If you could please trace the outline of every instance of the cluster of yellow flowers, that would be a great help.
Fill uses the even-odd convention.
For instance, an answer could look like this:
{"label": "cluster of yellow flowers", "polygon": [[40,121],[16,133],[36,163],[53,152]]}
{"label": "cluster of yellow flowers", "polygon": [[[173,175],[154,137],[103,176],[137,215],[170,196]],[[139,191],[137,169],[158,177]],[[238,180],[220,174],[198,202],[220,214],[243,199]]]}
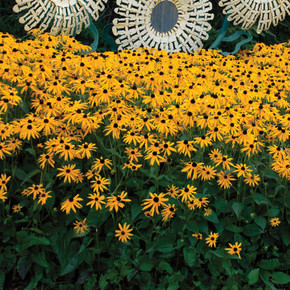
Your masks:
{"label": "cluster of yellow flowers", "polygon": [[[171,164],[187,175],[188,180],[214,181],[216,186],[227,191],[237,179],[242,179],[248,186],[255,187],[261,180],[260,172],[253,161],[263,155],[263,166],[273,170],[282,178],[290,180],[290,150],[286,145],[290,137],[289,88],[289,44],[284,43],[272,46],[257,44],[252,51],[242,52],[237,56],[224,57],[216,51],[204,49],[195,54],[177,53],[169,55],[163,50],[140,48],[134,51],[81,54],[89,49],[68,36],[53,37],[47,33],[37,36],[32,40],[21,41],[8,34],[0,33],[0,159],[15,155],[22,150],[24,144],[32,142],[38,146],[37,164],[42,171],[52,170],[65,183],[83,183],[86,177],[93,193],[87,195],[87,205],[98,210],[104,205],[111,211],[124,207],[126,202],[130,202],[125,191],[118,194],[114,188],[110,188],[110,176],[118,171],[133,173],[144,167]],[[195,198],[198,189],[190,185],[180,188],[172,185],[166,193],[150,193],[150,197],[143,201],[143,209],[148,217],[159,213],[159,206],[163,207],[161,212],[164,220],[172,218],[176,209],[175,204],[167,204],[168,196],[186,203],[189,209],[205,208],[205,215],[211,215],[211,210],[206,208],[209,202],[206,197]],[[23,190],[23,195],[32,195],[43,205],[53,192],[45,190],[41,182]],[[60,209],[68,213],[82,207],[83,198],[77,194],[62,202]],[[83,173],[76,163],[80,159],[85,159],[91,167]],[[107,146],[117,143],[118,153]],[[5,194],[1,187],[0,198],[4,200]],[[104,196],[104,191],[112,192]]]}

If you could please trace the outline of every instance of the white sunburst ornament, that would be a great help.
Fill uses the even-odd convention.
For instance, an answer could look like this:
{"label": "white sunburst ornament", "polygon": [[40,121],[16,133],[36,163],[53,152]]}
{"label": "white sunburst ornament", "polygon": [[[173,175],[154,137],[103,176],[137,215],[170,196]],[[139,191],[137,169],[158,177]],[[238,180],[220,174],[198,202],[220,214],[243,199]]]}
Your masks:
{"label": "white sunburst ornament", "polygon": [[196,51],[203,46],[203,41],[208,39],[208,32],[211,28],[211,24],[207,23],[215,17],[210,11],[212,8],[212,3],[208,0],[117,0],[117,7],[114,11],[122,17],[113,20],[113,33],[117,38],[116,42],[118,46],[119,50],[129,49],[133,50],[141,46],[149,48],[154,48],[165,49],[168,53],[179,51],[191,52]]}
{"label": "white sunburst ornament", "polygon": [[83,28],[86,28],[90,26],[90,16],[96,21],[99,16],[99,12],[103,11],[105,7],[104,3],[105,3],[109,0],[15,0],[16,4],[13,8],[13,11],[17,13],[27,10],[26,14],[19,18],[19,23],[25,24],[24,28],[27,32],[39,25],[39,30],[44,31],[51,26],[50,33],[53,35],[62,34],[71,36],[75,34],[79,34]]}
{"label": "white sunburst ornament", "polygon": [[277,25],[279,21],[284,21],[286,14],[290,14],[290,0],[221,0],[219,2],[219,6],[224,7],[223,12],[224,14],[228,15],[228,20],[233,22],[234,25],[241,25],[242,30],[246,30],[253,26],[258,21],[256,33],[260,33],[264,30],[268,30],[273,22],[274,27]]}

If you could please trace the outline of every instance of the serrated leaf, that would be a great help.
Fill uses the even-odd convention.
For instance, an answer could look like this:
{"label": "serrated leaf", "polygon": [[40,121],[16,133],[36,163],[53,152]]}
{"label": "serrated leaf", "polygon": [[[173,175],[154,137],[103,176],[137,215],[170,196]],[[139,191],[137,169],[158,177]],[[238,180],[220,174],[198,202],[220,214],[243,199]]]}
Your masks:
{"label": "serrated leaf", "polygon": [[145,271],[146,272],[151,271],[154,266],[154,264],[151,260],[147,259],[145,261],[144,259],[141,263],[139,267],[141,271]]}
{"label": "serrated leaf", "polygon": [[173,268],[170,265],[170,264],[164,261],[161,261],[158,265],[157,269],[160,271],[165,271],[170,274],[174,273],[173,272]]}
{"label": "serrated leaf", "polygon": [[280,266],[280,263],[278,259],[270,259],[266,260],[261,260],[260,265],[259,263],[260,268],[267,270],[272,270]]}
{"label": "serrated leaf", "polygon": [[108,283],[104,275],[102,274],[99,281],[99,287],[102,289],[100,290],[104,290],[106,287]]}
{"label": "serrated leaf", "polygon": [[248,281],[249,285],[253,285],[254,284],[258,281],[259,277],[259,271],[261,271],[257,268],[252,270],[251,270],[248,275]]}
{"label": "serrated leaf", "polygon": [[232,205],[232,207],[237,217],[239,218],[242,211],[244,207],[245,206],[241,203],[234,202]]}
{"label": "serrated leaf", "polygon": [[22,257],[18,260],[17,267],[17,271],[21,278],[24,280],[32,264],[32,261],[30,257]]}
{"label": "serrated leaf", "polygon": [[271,276],[271,280],[278,284],[286,284],[290,283],[290,276],[287,274],[283,272],[273,272]]}
{"label": "serrated leaf", "polygon": [[138,205],[140,204],[134,203],[131,206],[131,223],[133,223],[135,219],[142,211],[141,207]]}
{"label": "serrated leaf", "polygon": [[236,225],[231,224],[227,226],[226,225],[226,230],[237,233],[243,232],[243,228],[241,227],[236,226]]}
{"label": "serrated leaf", "polygon": [[49,263],[47,261],[45,256],[45,252],[42,251],[38,253],[33,255],[33,256],[32,260],[37,264],[43,267],[49,267]]}
{"label": "serrated leaf", "polygon": [[183,250],[184,259],[187,264],[191,267],[194,265],[196,259],[195,250],[194,250],[191,248],[184,247]]}
{"label": "serrated leaf", "polygon": [[257,225],[263,230],[265,229],[266,225],[266,219],[262,216],[255,216],[254,220]]}
{"label": "serrated leaf", "polygon": [[212,214],[208,216],[204,216],[204,219],[214,223],[219,223],[219,220],[215,212],[212,212]]}
{"label": "serrated leaf", "polygon": [[259,205],[263,204],[267,204],[267,198],[263,195],[259,193],[255,193],[253,196],[255,203]]}
{"label": "serrated leaf", "polygon": [[270,210],[269,208],[268,215],[270,217],[277,217],[275,216],[279,215],[280,212],[278,208],[271,208]]}
{"label": "serrated leaf", "polygon": [[285,245],[288,246],[290,243],[290,238],[289,227],[285,226],[287,225],[282,225],[280,229],[282,239]]}
{"label": "serrated leaf", "polygon": [[244,234],[249,237],[252,237],[262,233],[264,231],[255,224],[249,224],[244,227]]}

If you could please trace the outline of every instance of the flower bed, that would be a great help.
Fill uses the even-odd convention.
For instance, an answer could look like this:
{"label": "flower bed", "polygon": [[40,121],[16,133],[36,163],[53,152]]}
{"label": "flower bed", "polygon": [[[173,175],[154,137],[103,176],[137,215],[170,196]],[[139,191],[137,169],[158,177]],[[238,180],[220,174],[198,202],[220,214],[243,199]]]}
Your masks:
{"label": "flower bed", "polygon": [[19,276],[32,288],[41,285],[67,288],[70,284],[88,289],[97,286],[101,288],[155,288],[186,289],[190,287],[236,289],[243,287],[273,287],[289,283],[289,224],[290,135],[289,108],[289,42],[269,47],[258,43],[252,51],[241,51],[238,56],[224,57],[214,50],[199,50],[197,54],[175,53],[168,55],[165,51],[142,48],[132,51],[81,54],[89,48],[68,37],[62,36],[54,37],[33,31],[35,38],[22,42],[7,34],[0,34],[0,91],[1,133],[0,152],[1,174],[0,183],[2,248],[1,257],[1,284]]}

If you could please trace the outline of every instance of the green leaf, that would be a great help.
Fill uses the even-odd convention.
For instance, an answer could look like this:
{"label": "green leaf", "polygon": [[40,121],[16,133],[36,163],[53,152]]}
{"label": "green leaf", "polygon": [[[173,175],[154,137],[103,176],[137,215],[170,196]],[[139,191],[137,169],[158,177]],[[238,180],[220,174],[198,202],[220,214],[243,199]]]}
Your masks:
{"label": "green leaf", "polygon": [[232,207],[237,217],[239,218],[242,211],[244,207],[245,206],[241,203],[234,202],[232,205]]}
{"label": "green leaf", "polygon": [[248,275],[248,283],[251,285],[255,284],[258,281],[259,277],[259,271],[261,271],[257,268],[252,270],[251,270]]}
{"label": "green leaf", "polygon": [[267,204],[267,198],[263,195],[259,193],[255,193],[253,196],[254,200],[256,203],[256,204],[260,205],[263,204]]}
{"label": "green leaf", "polygon": [[267,270],[272,270],[280,266],[280,263],[278,259],[270,259],[266,260],[261,260],[260,265],[259,263],[260,268]]}
{"label": "green leaf", "polygon": [[279,215],[280,212],[278,208],[271,208],[270,210],[269,208],[268,215],[270,217],[277,217],[275,216]]}
{"label": "green leaf", "polygon": [[142,210],[139,204],[135,203],[134,202],[131,206],[131,223],[133,223],[135,219],[142,211]]}
{"label": "green leaf", "polygon": [[215,212],[212,212],[212,214],[208,216],[204,216],[204,219],[214,223],[219,223],[219,220]]}
{"label": "green leaf", "polygon": [[275,272],[271,275],[272,281],[273,281],[278,284],[286,284],[290,283],[290,276],[287,274],[283,272]]}
{"label": "green leaf", "polygon": [[271,179],[278,180],[278,175],[272,170],[268,168],[266,169],[265,169],[263,173],[264,173],[267,178]]}
{"label": "green leaf", "polygon": [[43,267],[49,267],[49,264],[46,259],[45,253],[46,252],[42,251],[38,253],[33,255],[32,258],[33,261],[37,264]]}
{"label": "green leaf", "polygon": [[4,284],[5,280],[5,273],[2,271],[0,271],[0,289],[3,289]]}
{"label": "green leaf", "polygon": [[255,223],[264,231],[264,230],[266,226],[266,219],[262,216],[255,216],[254,219]]}
{"label": "green leaf", "polygon": [[81,260],[79,259],[79,255],[77,254],[75,254],[69,261],[66,265],[61,267],[60,276],[66,275],[67,274],[75,270],[78,265],[80,264]]}
{"label": "green leaf", "polygon": [[255,224],[249,224],[244,227],[244,234],[249,237],[252,237],[260,234],[264,231]]}
{"label": "green leaf", "polygon": [[196,258],[195,252],[194,249],[185,247],[183,248],[183,252],[184,258],[186,263],[191,267],[194,265]]}
{"label": "green leaf", "polygon": [[221,212],[222,212],[226,213],[231,211],[229,202],[221,198],[217,198],[214,205],[216,209],[220,211]]}
{"label": "green leaf", "polygon": [[286,246],[288,246],[290,243],[290,236],[289,229],[286,225],[282,225],[280,229],[281,236],[283,241]]}
{"label": "green leaf", "polygon": [[173,273],[173,269],[168,262],[162,261],[158,264],[157,270],[158,269],[160,271],[165,271],[169,274],[172,274]]}
{"label": "green leaf", "polygon": [[198,233],[199,231],[199,227],[197,222],[193,221],[190,221],[185,224],[186,229],[195,233]]}
{"label": "green leaf", "polygon": [[49,245],[50,243],[48,239],[44,237],[35,236],[34,234],[25,236],[24,239],[19,238],[20,236],[18,233],[17,236],[19,240],[21,249],[23,250],[28,248],[34,245]]}
{"label": "green leaf", "polygon": [[17,265],[17,271],[21,278],[24,280],[32,264],[32,261],[30,257],[21,257],[18,262]]}
{"label": "green leaf", "polygon": [[236,226],[236,225],[231,224],[227,226],[226,225],[226,229],[229,231],[237,233],[243,232],[243,228],[241,227]]}
{"label": "green leaf", "polygon": [[36,153],[34,149],[32,148],[26,148],[25,151],[29,152],[32,156],[36,157]]}
{"label": "green leaf", "polygon": [[102,289],[100,290],[104,290],[108,283],[104,275],[102,274],[99,281],[99,287]]}
{"label": "green leaf", "polygon": [[146,271],[144,272],[151,271],[154,266],[154,264],[150,259],[146,259],[142,261],[139,267],[141,271]]}

